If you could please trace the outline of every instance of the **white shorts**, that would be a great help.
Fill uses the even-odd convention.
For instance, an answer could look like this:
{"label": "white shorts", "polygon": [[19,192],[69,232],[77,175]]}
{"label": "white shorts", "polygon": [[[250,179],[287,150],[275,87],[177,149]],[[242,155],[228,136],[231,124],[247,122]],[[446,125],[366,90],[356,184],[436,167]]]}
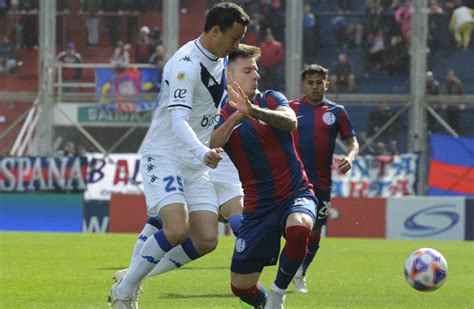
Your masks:
{"label": "white shorts", "polygon": [[209,169],[209,175],[214,186],[218,201],[218,205],[221,206],[228,201],[235,197],[243,196],[243,191],[238,172],[229,157],[223,154],[223,159],[219,163],[217,169]]}
{"label": "white shorts", "polygon": [[141,170],[147,207],[149,216],[157,216],[162,208],[167,205],[175,203],[186,203],[189,212],[205,210],[218,214],[218,202],[214,187],[211,181],[205,166],[201,168],[193,169],[172,161],[168,158],[154,155],[143,155],[141,159]]}

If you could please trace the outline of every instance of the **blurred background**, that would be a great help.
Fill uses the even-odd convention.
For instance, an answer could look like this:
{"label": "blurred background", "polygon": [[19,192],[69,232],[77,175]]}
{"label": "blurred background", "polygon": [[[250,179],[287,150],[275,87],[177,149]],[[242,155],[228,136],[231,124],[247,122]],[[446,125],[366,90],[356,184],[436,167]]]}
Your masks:
{"label": "blurred background", "polygon": [[[330,69],[328,98],[346,107],[361,146],[361,152],[349,176],[333,173],[333,207],[327,235],[400,238],[421,237],[445,239],[474,239],[474,208],[469,197],[474,195],[474,44],[471,40],[474,1],[448,0],[253,0],[232,1],[243,6],[252,19],[243,42],[261,47],[263,52],[259,65],[261,76],[259,89],[277,89],[291,99],[301,96],[300,73],[306,64],[317,63]],[[139,169],[139,150],[148,127],[160,88],[162,70],[166,61],[179,46],[197,37],[202,30],[207,9],[219,0],[0,0],[0,230],[82,231],[87,232],[139,232],[145,219],[145,210]],[[26,208],[39,216],[27,224],[20,223]],[[405,222],[414,216],[418,218],[414,228]],[[345,149],[339,141],[336,153],[343,154]],[[383,223],[363,225],[364,220]],[[433,211],[456,215],[432,215]]]}

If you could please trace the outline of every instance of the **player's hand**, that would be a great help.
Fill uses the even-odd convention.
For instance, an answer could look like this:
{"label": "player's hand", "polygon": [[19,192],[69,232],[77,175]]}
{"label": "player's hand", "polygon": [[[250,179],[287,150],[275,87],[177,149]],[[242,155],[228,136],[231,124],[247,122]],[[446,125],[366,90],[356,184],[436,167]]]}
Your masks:
{"label": "player's hand", "polygon": [[232,82],[234,83],[228,85],[227,87],[228,95],[228,101],[231,106],[235,108],[239,111],[243,113],[248,117],[250,117],[250,112],[252,108],[252,105],[248,98],[245,94],[244,92],[236,82]]}
{"label": "player's hand", "polygon": [[346,174],[352,167],[353,159],[346,157],[341,157],[339,160],[338,164],[338,168],[339,170],[342,174]]}
{"label": "player's hand", "polygon": [[223,149],[221,148],[215,148],[210,150],[205,154],[205,155],[203,159],[203,163],[207,166],[213,169],[215,169],[217,166],[220,160],[222,160],[222,156],[219,154],[223,152]]}

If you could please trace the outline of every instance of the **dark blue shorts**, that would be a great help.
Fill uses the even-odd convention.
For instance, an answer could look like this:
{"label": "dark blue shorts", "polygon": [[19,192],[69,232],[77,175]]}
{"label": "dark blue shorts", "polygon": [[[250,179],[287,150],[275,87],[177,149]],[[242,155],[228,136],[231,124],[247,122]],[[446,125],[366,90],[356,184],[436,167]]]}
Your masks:
{"label": "dark blue shorts", "polygon": [[318,201],[317,210],[316,222],[321,224],[322,225],[326,225],[330,207],[331,192],[329,191],[322,190],[315,187],[315,194]]}
{"label": "dark blue shorts", "polygon": [[280,250],[281,235],[283,237],[287,218],[291,213],[298,212],[304,213],[310,216],[314,221],[316,218],[316,208],[318,203],[314,196],[302,196],[285,202],[266,209],[257,209],[255,212],[244,214],[238,237],[235,244],[231,267],[231,272],[242,274],[247,274],[257,272],[261,272],[264,266],[273,265],[277,263]]}

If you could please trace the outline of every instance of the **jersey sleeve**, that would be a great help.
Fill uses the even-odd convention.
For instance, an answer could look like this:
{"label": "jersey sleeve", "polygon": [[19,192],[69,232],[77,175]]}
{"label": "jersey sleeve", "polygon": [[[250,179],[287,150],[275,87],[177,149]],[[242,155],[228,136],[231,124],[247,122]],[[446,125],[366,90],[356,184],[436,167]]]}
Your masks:
{"label": "jersey sleeve", "polygon": [[270,90],[265,93],[265,100],[269,108],[274,110],[278,108],[283,106],[285,107],[289,107],[289,103],[287,98],[281,93],[276,91]]}
{"label": "jersey sleeve", "polygon": [[355,136],[355,132],[352,127],[348,114],[345,108],[343,107],[342,106],[339,114],[338,131],[342,139],[344,140]]}
{"label": "jersey sleeve", "polygon": [[176,63],[170,68],[168,77],[169,87],[169,91],[168,109],[187,109],[192,110],[192,106],[194,91],[198,82],[199,74],[192,62],[185,63],[183,62],[179,62],[179,67]]}

